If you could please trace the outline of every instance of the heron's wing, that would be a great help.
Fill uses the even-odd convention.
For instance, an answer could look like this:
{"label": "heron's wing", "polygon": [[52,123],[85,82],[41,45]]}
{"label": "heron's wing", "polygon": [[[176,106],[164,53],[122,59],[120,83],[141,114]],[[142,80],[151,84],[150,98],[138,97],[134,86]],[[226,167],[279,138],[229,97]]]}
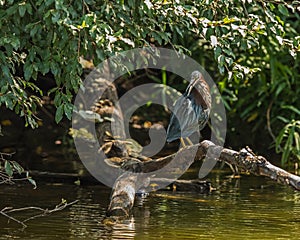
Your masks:
{"label": "heron's wing", "polygon": [[209,109],[204,109],[206,110],[202,110],[201,113],[198,118],[198,125],[200,129],[199,128],[200,132],[206,125],[208,121],[210,113]]}
{"label": "heron's wing", "polygon": [[170,120],[170,122],[167,129],[167,142],[171,142],[181,137],[181,131],[180,127],[179,122],[175,115],[172,113]]}
{"label": "heron's wing", "polygon": [[191,135],[191,134],[199,129],[198,124],[198,120],[197,115],[193,108],[191,100],[184,95],[183,95],[176,101],[174,106],[172,115],[171,116],[169,125],[167,131],[167,141],[170,142],[175,140],[181,137],[187,137]]}

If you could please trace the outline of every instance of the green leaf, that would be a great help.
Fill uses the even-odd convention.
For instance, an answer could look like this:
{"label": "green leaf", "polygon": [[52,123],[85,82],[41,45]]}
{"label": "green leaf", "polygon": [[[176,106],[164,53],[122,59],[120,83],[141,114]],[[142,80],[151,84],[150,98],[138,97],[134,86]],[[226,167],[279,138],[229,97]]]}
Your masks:
{"label": "green leaf", "polygon": [[298,132],[295,132],[294,134],[294,138],[296,150],[298,153],[299,155],[300,153],[300,137]]}
{"label": "green leaf", "polygon": [[8,66],[5,65],[1,65],[1,69],[2,71],[5,76],[6,77],[10,77],[10,68],[9,70]]}
{"label": "green leaf", "polygon": [[276,138],[276,143],[275,141],[276,149],[275,147],[276,153],[280,153],[281,151],[281,144],[283,140],[284,136],[285,138],[285,132],[283,128],[279,133]]}
{"label": "green leaf", "polygon": [[214,55],[215,59],[219,59],[217,58],[221,55],[222,51],[221,47],[219,46],[217,46],[214,50]]}
{"label": "green leaf", "polygon": [[54,74],[57,85],[60,85],[61,81],[60,83],[61,80],[59,76],[58,76],[60,73],[60,69],[61,65],[60,67],[56,62],[52,61],[50,61],[50,68],[52,73]]}
{"label": "green leaf", "polygon": [[51,92],[50,91],[48,92],[49,94],[55,91],[54,90],[56,91],[55,93],[54,101],[54,105],[57,107],[61,105],[62,100],[60,92],[57,92],[57,90],[56,92],[57,88],[53,88],[53,91]]}
{"label": "green leaf", "polygon": [[5,160],[5,164],[4,165],[5,171],[9,177],[12,177],[13,173],[13,168],[11,164],[8,160]]}
{"label": "green leaf", "polygon": [[73,108],[71,104],[67,103],[65,104],[64,105],[64,110],[65,114],[70,121],[72,117]]}
{"label": "green leaf", "polygon": [[288,123],[290,121],[288,119],[281,116],[277,116],[277,120],[278,119],[285,123]]}
{"label": "green leaf", "polygon": [[281,107],[284,109],[288,109],[294,112],[299,115],[300,115],[300,110],[293,106],[289,105],[285,105]]}
{"label": "green leaf", "polygon": [[39,25],[35,25],[35,27],[34,25],[30,31],[30,36],[33,37],[34,37],[34,36],[40,28],[40,26]]}
{"label": "green leaf", "polygon": [[58,21],[60,18],[60,12],[56,11],[57,12],[52,12],[52,22],[54,23],[58,22]]}
{"label": "green leaf", "polygon": [[16,13],[17,10],[18,12],[18,5],[14,5],[10,7],[6,10],[7,17],[8,16],[12,15]]}
{"label": "green leaf", "polygon": [[26,9],[26,4],[25,3],[21,3],[19,6],[19,11],[20,17],[23,17],[25,15]]}
{"label": "green leaf", "polygon": [[26,4],[26,8],[28,13],[31,15],[32,15],[32,8],[31,4]]}
{"label": "green leaf", "polygon": [[220,66],[223,66],[225,62],[225,57],[222,53],[222,55],[220,55],[217,59]]}
{"label": "green leaf", "polygon": [[20,174],[24,172],[24,168],[18,163],[15,161],[10,162],[12,163],[15,170],[18,170],[16,171]]}
{"label": "green leaf", "polygon": [[20,46],[20,39],[15,37],[10,39],[10,43],[15,50],[17,50]]}
{"label": "green leaf", "polygon": [[285,144],[282,156],[282,165],[283,165],[288,162],[288,158],[289,158],[293,143],[293,138],[295,130],[295,127],[294,126],[290,128],[289,131],[287,140]]}
{"label": "green leaf", "polygon": [[222,65],[218,65],[218,67],[220,74],[224,74],[225,70],[224,66]]}
{"label": "green leaf", "polygon": [[227,54],[227,55],[232,57],[235,58],[235,54],[233,52],[231,48],[230,49],[226,48],[223,48],[222,51]]}
{"label": "green leaf", "polygon": [[63,113],[64,105],[60,105],[57,109],[56,111],[55,118],[56,123],[58,123],[62,120],[63,116]]}
{"label": "green leaf", "polygon": [[38,188],[37,187],[36,181],[32,179],[33,178],[29,176],[29,172],[27,170],[26,175],[26,177],[29,182],[34,186],[34,189]]}
{"label": "green leaf", "polygon": [[278,7],[279,12],[285,16],[289,16],[289,12],[287,8],[286,8],[284,4],[279,4]]}
{"label": "green leaf", "polygon": [[29,80],[32,76],[33,72],[33,67],[30,63],[26,65],[25,63],[24,68],[24,76],[25,80]]}
{"label": "green leaf", "polygon": [[243,38],[242,40],[241,38],[240,45],[241,43],[241,48],[242,50],[246,50],[247,48],[247,41]]}
{"label": "green leaf", "polygon": [[275,8],[274,4],[273,4],[269,2],[268,4],[269,4],[271,10],[272,12]]}
{"label": "green leaf", "polygon": [[288,87],[286,83],[284,82],[280,84],[278,84],[280,85],[276,87],[275,96],[277,97],[282,91],[283,90],[287,87]]}
{"label": "green leaf", "polygon": [[151,34],[155,40],[160,44],[158,45],[162,45],[162,39],[160,35],[161,34],[159,34],[156,32],[151,32]]}
{"label": "green leaf", "polygon": [[75,185],[80,186],[81,182],[80,183],[80,179],[79,179],[75,181],[74,182]]}

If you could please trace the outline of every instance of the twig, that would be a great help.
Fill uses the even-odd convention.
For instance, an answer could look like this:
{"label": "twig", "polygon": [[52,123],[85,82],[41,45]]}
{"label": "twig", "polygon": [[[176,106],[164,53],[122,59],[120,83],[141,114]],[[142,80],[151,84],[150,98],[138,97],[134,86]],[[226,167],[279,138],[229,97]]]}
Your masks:
{"label": "twig", "polygon": [[13,217],[8,215],[4,212],[1,211],[0,213],[4,216],[11,220],[12,220],[20,224],[25,228],[27,227],[27,225],[21,221],[20,221]]}
{"label": "twig", "polygon": [[7,156],[10,157],[14,154],[15,154],[15,152],[13,153],[8,153],[0,152],[0,154],[1,160],[5,160],[3,156]]}
{"label": "twig", "polygon": [[[40,207],[30,206],[32,207],[26,207],[14,209],[11,207],[7,207],[3,208],[0,212],[0,214],[15,222],[20,224],[21,225],[25,228],[28,226],[24,223],[27,222],[30,220],[40,217],[46,216],[52,213],[63,210],[64,209],[69,206],[74,204],[78,202],[80,200],[71,201],[73,202],[68,203],[63,200],[60,204],[56,205],[54,209],[48,210],[50,209],[44,209]],[[29,210],[36,210],[42,212],[42,213],[37,214],[25,219],[26,220],[21,221],[9,215],[8,213],[18,212],[22,211],[26,211]]]}
{"label": "twig", "polygon": [[9,213],[21,211],[30,210],[34,210],[45,211],[45,209],[38,207],[34,207],[30,206],[32,207],[25,207],[16,209],[10,208],[12,207],[7,207],[2,210],[11,209],[7,211],[4,212]]}

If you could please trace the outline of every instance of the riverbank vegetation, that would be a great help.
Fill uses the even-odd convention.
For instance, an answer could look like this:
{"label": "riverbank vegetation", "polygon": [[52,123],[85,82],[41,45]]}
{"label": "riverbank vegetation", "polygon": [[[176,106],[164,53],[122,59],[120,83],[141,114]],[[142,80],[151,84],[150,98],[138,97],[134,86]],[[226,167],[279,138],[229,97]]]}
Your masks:
{"label": "riverbank vegetation", "polygon": [[[234,147],[239,147],[246,144],[254,149],[272,151],[281,155],[281,162],[284,166],[300,162],[300,105],[299,101],[300,89],[300,61],[299,57],[300,45],[300,2],[296,1],[197,1],[106,1],[83,0],[79,1],[57,0],[18,1],[4,0],[0,2],[0,78],[0,106],[9,109],[25,120],[25,126],[35,128],[42,124],[38,112],[43,110],[48,102],[55,107],[54,119],[57,124],[64,118],[71,120],[74,98],[82,82],[83,69],[79,60],[82,55],[86,59],[92,59],[95,66],[111,56],[121,51],[141,47],[167,47],[189,55],[197,61],[207,70],[218,85],[227,110],[228,126],[228,144]],[[116,62],[116,66],[122,66],[121,62]]]}

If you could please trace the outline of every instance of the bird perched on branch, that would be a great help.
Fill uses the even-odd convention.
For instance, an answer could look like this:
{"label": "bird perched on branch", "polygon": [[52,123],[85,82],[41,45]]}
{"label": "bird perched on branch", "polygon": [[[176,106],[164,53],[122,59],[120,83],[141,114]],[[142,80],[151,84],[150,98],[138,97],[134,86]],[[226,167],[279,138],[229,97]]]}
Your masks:
{"label": "bird perched on branch", "polygon": [[171,116],[169,125],[167,131],[167,142],[171,142],[175,140],[179,139],[184,147],[185,145],[183,138],[186,138],[189,144],[192,144],[188,137],[192,135],[195,132],[202,130],[208,121],[211,107],[211,100],[210,89],[203,76],[199,71],[194,71],[191,75],[191,80],[184,94],[175,102],[173,112]]}

